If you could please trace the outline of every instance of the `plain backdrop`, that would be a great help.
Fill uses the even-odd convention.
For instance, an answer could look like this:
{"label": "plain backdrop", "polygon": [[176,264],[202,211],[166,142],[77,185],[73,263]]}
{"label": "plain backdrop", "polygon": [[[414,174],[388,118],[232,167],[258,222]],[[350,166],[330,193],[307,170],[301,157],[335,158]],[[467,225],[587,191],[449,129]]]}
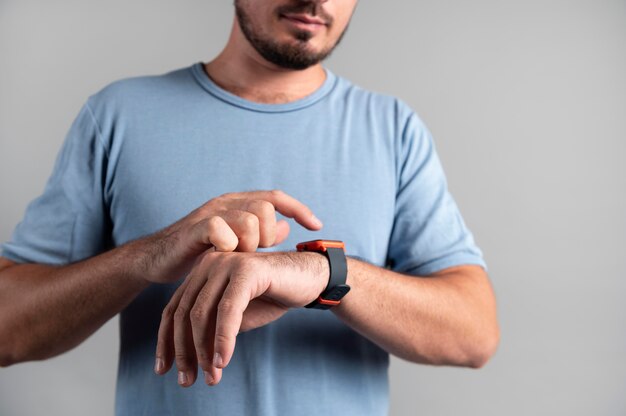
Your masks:
{"label": "plain backdrop", "polygon": [[[335,72],[366,88],[400,97],[416,110],[432,130],[453,194],[485,255],[498,300],[502,335],[500,348],[487,366],[479,370],[423,366],[392,359],[391,371],[391,415],[626,415],[626,253],[626,0],[478,0],[362,1],[340,47],[327,64]],[[41,192],[69,126],[87,97],[115,79],[138,75],[157,74],[210,59],[224,46],[232,18],[232,1],[167,0],[101,1],[71,0],[0,0],[0,241],[6,241],[29,201]],[[117,319],[112,320],[80,347],[55,359],[0,369],[0,415],[112,415],[118,348]]]}

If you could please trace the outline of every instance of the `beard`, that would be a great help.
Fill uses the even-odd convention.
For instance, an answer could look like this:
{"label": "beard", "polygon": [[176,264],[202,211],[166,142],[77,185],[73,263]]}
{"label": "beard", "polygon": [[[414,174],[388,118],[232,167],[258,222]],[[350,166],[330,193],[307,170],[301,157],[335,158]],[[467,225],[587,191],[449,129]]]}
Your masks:
{"label": "beard", "polygon": [[[314,36],[311,32],[304,30],[296,30],[292,32],[296,42],[280,43],[268,37],[264,37],[252,22],[250,15],[241,4],[241,0],[235,0],[236,17],[243,34],[256,51],[266,60],[282,68],[297,70],[302,70],[317,64],[327,58],[341,41],[346,30],[342,32],[335,44],[319,51],[312,51],[307,42]],[[299,1],[297,4],[281,6],[275,11],[278,17],[286,13],[305,13],[321,17],[330,29],[332,22],[332,17],[328,15],[314,2]]]}

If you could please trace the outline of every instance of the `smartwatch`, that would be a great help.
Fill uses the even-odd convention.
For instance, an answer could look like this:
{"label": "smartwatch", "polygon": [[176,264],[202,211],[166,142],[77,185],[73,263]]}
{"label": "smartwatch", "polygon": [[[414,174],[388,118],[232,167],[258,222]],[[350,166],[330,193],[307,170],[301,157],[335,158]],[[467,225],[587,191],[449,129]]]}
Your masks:
{"label": "smartwatch", "polygon": [[344,244],[342,241],[332,240],[314,240],[298,243],[296,247],[298,252],[308,251],[317,252],[326,256],[329,262],[330,270],[330,275],[328,283],[324,291],[319,295],[317,299],[305,306],[307,308],[321,309],[325,310],[340,304],[342,298],[349,292],[350,288],[346,283],[347,273],[347,263]]}

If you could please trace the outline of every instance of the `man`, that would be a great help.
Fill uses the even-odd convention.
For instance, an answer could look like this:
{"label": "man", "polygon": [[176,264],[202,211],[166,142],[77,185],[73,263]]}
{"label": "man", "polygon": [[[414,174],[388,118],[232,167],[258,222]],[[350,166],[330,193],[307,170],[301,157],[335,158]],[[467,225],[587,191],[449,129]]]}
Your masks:
{"label": "man", "polygon": [[[0,258],[0,358],[2,365],[55,356],[79,344],[115,314],[121,312],[121,347],[116,405],[117,414],[385,414],[388,408],[388,353],[419,363],[481,367],[494,352],[498,342],[495,302],[481,255],[450,194],[428,130],[407,106],[396,99],[364,91],[328,71],[320,64],[342,38],[357,1],[238,0],[232,31],[226,47],[214,60],[157,76],[116,81],[88,99],[71,128],[43,195],[32,203]],[[336,248],[325,253],[293,252],[296,243],[317,238],[344,241],[347,260]],[[302,306],[336,305],[328,311],[316,311]],[[291,229],[281,216],[295,219],[299,225]],[[327,294],[339,287],[342,291],[334,300]],[[340,260],[348,266],[341,277]]]}

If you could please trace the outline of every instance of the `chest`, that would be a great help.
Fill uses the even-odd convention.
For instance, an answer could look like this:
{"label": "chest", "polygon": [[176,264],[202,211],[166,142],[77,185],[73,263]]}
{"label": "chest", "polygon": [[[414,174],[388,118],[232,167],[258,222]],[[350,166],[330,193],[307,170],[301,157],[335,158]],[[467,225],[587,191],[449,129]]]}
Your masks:
{"label": "chest", "polygon": [[167,127],[137,125],[127,130],[115,162],[115,172],[110,188],[109,202],[115,243],[120,244],[167,226],[207,201],[224,193],[266,189],[281,189],[309,206],[325,225],[321,231],[313,233],[292,222],[290,236],[280,249],[291,250],[298,241],[317,238],[345,240],[348,253],[362,257],[379,264],[384,264],[390,232],[393,225],[396,181],[393,151],[385,132],[372,130],[366,123],[348,123],[338,114],[323,118],[291,117],[256,114],[242,119],[224,118],[214,114],[206,117],[194,117]]}

